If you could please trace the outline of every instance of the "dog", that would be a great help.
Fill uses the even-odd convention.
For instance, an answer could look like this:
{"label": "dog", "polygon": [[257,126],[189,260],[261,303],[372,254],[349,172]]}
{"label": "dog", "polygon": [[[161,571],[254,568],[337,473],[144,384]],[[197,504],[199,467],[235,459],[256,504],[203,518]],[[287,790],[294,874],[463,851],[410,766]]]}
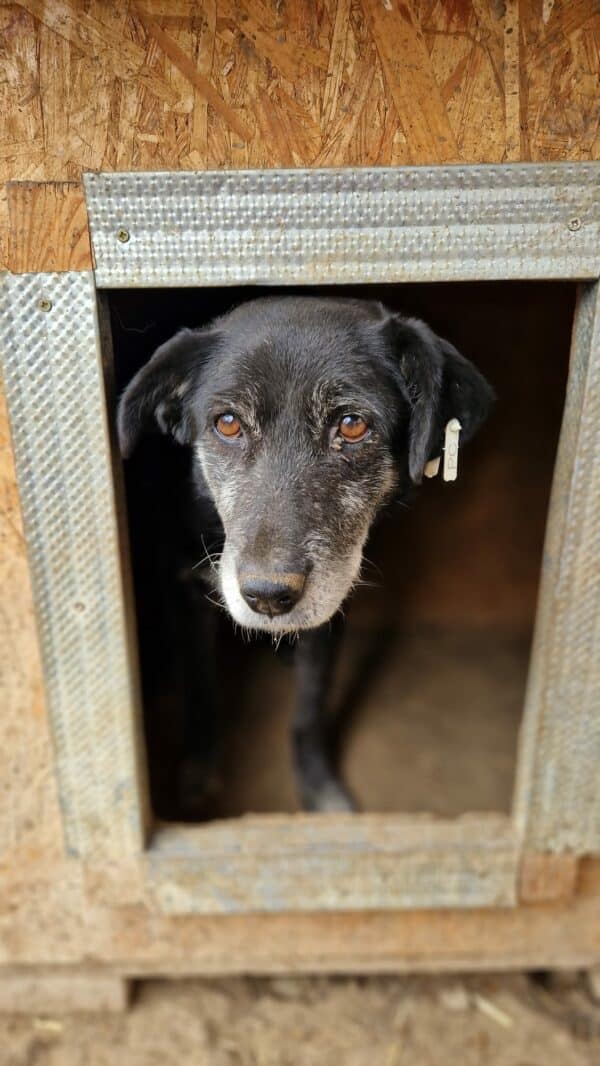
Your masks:
{"label": "dog", "polygon": [[[339,626],[334,624],[360,573],[363,548],[374,519],[392,501],[405,498],[422,479],[427,462],[441,454],[447,422],[459,420],[461,444],[470,438],[487,416],[494,396],[491,387],[476,367],[421,320],[403,316],[374,301],[306,296],[275,296],[247,301],[200,329],[183,329],[158,349],[125,389],[118,404],[117,423],[121,454],[127,460],[143,434],[157,428],[191,451],[193,482],[188,501],[188,557],[182,569],[188,575],[210,540],[210,563],[220,601],[236,624],[246,630],[296,638],[297,699],[293,727],[294,760],[303,808],[315,811],[349,811],[354,803],[334,771],[328,755],[324,723],[324,706]],[[216,728],[194,729],[193,721],[214,722],[215,687],[207,657],[199,655],[194,633],[206,634],[206,603],[190,581],[189,655],[186,668],[195,679],[187,687],[186,721],[191,722],[183,790],[189,796],[200,789]]]}

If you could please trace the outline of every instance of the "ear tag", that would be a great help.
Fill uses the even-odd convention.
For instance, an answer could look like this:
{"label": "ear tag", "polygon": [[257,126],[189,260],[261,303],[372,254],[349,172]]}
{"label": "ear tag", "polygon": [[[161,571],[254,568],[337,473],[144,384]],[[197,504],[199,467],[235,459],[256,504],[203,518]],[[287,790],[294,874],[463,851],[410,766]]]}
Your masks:
{"label": "ear tag", "polygon": [[[461,428],[460,422],[456,419],[452,419],[447,423],[445,431],[445,439],[443,449],[444,454],[443,477],[444,481],[453,481],[457,479],[458,465],[459,436]],[[442,456],[437,456],[426,463],[424,469],[424,475],[429,478],[433,478],[438,475]]]}
{"label": "ear tag", "polygon": [[447,422],[445,433],[443,475],[444,481],[453,481],[457,480],[458,466],[459,437],[462,424],[455,418]]}

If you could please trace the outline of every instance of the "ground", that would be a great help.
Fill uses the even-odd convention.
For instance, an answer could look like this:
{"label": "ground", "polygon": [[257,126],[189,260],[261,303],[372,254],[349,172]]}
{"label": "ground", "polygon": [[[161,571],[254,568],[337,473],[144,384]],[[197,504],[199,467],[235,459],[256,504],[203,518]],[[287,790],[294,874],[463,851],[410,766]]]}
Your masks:
{"label": "ground", "polygon": [[435,978],[423,977],[301,978],[153,981],[140,984],[127,1014],[29,1018],[9,1016],[0,1019],[0,1066],[484,1066],[591,1066],[600,1062],[600,1005],[594,1004],[582,975],[550,979],[514,975]]}

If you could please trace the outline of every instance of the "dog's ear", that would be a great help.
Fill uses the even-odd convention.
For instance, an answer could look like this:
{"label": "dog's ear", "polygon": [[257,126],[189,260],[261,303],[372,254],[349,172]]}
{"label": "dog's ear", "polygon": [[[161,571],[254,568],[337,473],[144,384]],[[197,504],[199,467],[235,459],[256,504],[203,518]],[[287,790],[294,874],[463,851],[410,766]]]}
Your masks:
{"label": "dog's ear", "polygon": [[216,343],[218,334],[215,329],[197,330],[184,329],[158,348],[146,365],[137,373],[122,394],[118,404],[117,424],[120,449],[124,459],[130,456],[143,433],[155,425],[165,434],[170,434],[181,444],[191,444],[194,430],[193,412],[190,400],[203,365]]}
{"label": "dog's ear", "polygon": [[397,376],[402,394],[409,405],[409,439],[408,460],[409,474],[413,482],[420,483],[427,460],[440,455],[446,423],[455,417],[461,424],[461,442],[468,440],[488,415],[494,398],[493,390],[481,373],[447,341],[439,337],[424,323],[417,319],[407,319],[392,314],[385,325],[393,350]]}

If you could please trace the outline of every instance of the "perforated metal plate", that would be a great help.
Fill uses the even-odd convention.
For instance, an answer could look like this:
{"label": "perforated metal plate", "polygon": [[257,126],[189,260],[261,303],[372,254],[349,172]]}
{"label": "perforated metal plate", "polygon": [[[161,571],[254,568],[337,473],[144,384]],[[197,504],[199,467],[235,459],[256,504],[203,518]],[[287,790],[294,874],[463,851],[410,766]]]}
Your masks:
{"label": "perforated metal plate", "polygon": [[136,717],[137,702],[125,616],[105,401],[96,316],[96,296],[91,273],[2,276],[0,332],[3,370],[32,579],[67,848],[72,854],[102,856],[108,851],[120,855],[141,849],[143,790],[137,770]]}
{"label": "perforated metal plate", "polygon": [[87,174],[85,184],[98,287],[115,287],[256,284],[294,284],[597,277],[600,272],[600,164],[587,164],[427,167],[236,172]]}

